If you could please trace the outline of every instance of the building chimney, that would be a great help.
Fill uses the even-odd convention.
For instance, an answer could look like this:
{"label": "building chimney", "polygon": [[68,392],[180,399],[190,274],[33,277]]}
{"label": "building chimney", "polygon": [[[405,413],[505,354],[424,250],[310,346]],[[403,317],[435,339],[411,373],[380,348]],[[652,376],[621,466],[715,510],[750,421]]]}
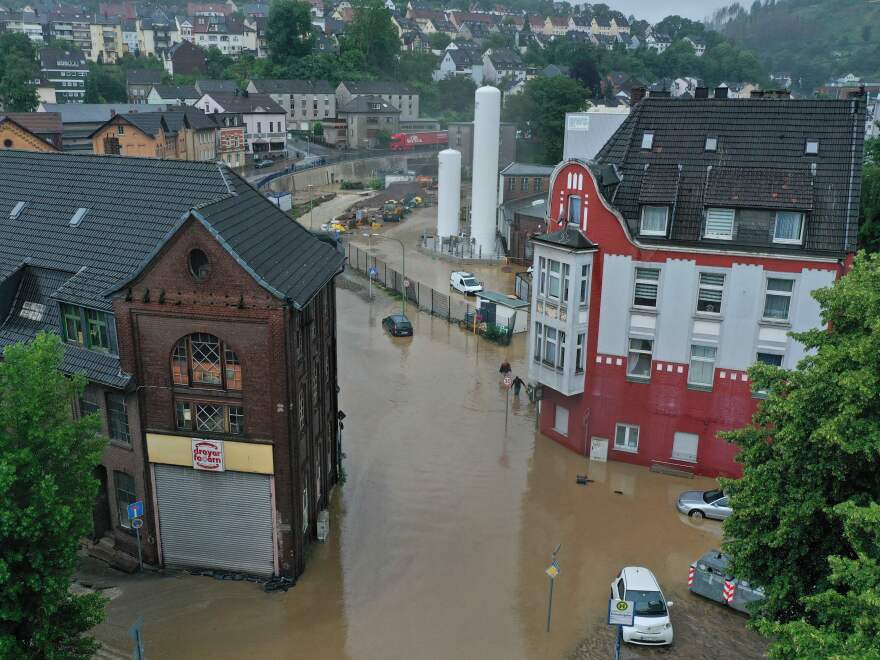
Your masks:
{"label": "building chimney", "polygon": [[729,87],[715,87],[715,99],[725,99],[729,98]]}
{"label": "building chimney", "polygon": [[701,86],[696,87],[694,95],[695,99],[708,99],[709,95],[709,91],[708,87]]}
{"label": "building chimney", "polygon": [[646,91],[645,87],[640,86],[631,88],[630,93],[630,105],[634,106],[641,102],[646,96]]}

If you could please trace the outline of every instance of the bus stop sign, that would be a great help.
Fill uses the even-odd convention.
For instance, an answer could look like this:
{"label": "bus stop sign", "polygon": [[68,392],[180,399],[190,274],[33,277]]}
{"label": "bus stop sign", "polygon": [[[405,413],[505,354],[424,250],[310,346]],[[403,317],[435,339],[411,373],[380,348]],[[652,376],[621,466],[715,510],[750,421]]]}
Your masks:
{"label": "bus stop sign", "polygon": [[608,618],[608,625],[632,626],[634,621],[634,602],[616,599],[609,599]]}

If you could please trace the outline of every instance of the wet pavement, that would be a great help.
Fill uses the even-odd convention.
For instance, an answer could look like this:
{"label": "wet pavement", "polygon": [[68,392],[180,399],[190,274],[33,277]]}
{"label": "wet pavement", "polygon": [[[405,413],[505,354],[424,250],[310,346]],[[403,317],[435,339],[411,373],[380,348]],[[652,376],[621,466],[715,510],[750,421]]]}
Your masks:
{"label": "wet pavement", "polygon": [[[524,334],[504,349],[479,339],[440,319],[410,310],[416,336],[394,340],[383,332],[379,321],[399,305],[381,294],[369,305],[360,277],[339,278],[338,319],[341,407],[347,415],[344,439],[346,482],[333,495],[330,540],[310,547],[305,573],[290,591],[266,594],[259,585],[186,575],[117,576],[107,570],[101,586],[118,586],[122,592],[108,605],[108,618],[95,633],[108,644],[104,658],[131,654],[126,629],[141,614],[148,658],[455,659],[610,658],[615,632],[604,623],[610,584],[620,568],[633,563],[651,568],[670,600],[678,641],[672,649],[627,650],[625,657],[711,658],[717,660],[759,657],[765,646],[739,615],[686,592],[687,564],[720,541],[720,524],[708,520],[699,525],[675,512],[674,501],[680,490],[713,487],[714,481],[663,476],[633,465],[592,463],[536,433],[534,412],[525,395],[510,398],[508,429],[505,434],[505,392],[499,385],[498,364],[508,357],[516,374],[526,375]],[[547,633],[548,577],[543,573],[558,543],[561,574],[555,584],[551,633]],[[593,480],[586,487],[575,484],[578,473]]]}

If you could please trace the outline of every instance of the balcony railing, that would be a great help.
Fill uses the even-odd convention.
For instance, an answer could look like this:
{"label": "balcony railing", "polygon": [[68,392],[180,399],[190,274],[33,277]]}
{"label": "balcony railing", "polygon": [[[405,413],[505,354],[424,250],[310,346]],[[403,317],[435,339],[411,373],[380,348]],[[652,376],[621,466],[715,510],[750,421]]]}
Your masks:
{"label": "balcony railing", "polygon": [[259,139],[282,138],[286,138],[286,134],[283,132],[257,132],[255,133],[248,133],[247,137],[251,139]]}

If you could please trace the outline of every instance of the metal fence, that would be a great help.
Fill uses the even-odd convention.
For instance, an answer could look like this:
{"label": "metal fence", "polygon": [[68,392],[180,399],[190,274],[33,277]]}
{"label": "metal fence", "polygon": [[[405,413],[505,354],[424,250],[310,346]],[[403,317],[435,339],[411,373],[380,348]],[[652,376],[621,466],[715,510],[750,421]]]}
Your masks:
{"label": "metal fence", "polygon": [[348,263],[350,267],[372,279],[373,283],[397,295],[405,295],[407,301],[415,306],[420,310],[477,332],[501,344],[507,345],[512,337],[515,321],[515,315],[502,325],[485,322],[479,309],[475,306],[454,296],[439,292],[431,287],[403,275],[379,259],[349,242],[346,248]]}
{"label": "metal fence", "polygon": [[459,259],[495,262],[504,258],[503,252],[497,249],[493,251],[483,251],[481,246],[477,245],[475,240],[466,235],[445,237],[441,238],[433,235],[423,234],[420,238],[420,247],[425,251]]}

